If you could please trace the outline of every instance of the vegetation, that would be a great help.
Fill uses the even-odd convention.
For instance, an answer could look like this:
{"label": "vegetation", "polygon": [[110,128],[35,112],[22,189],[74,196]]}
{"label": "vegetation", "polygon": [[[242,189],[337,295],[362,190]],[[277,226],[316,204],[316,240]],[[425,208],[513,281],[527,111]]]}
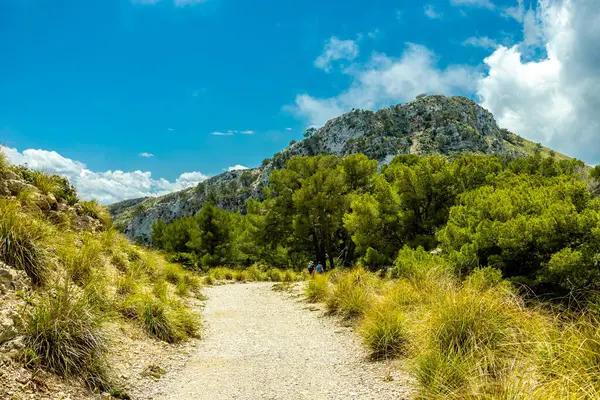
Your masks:
{"label": "vegetation", "polygon": [[17,177],[25,183],[11,186],[11,192],[0,195],[0,260],[11,267],[25,271],[34,284],[34,290],[22,295],[22,332],[25,348],[22,359],[29,366],[39,366],[62,376],[79,378],[85,381],[90,387],[126,395],[108,381],[105,358],[109,347],[108,324],[120,323],[125,331],[128,325],[135,324],[144,329],[150,337],[169,342],[174,342],[198,335],[200,324],[197,316],[185,305],[187,296],[198,293],[200,286],[199,278],[178,265],[167,262],[162,255],[133,245],[123,236],[112,229],[107,211],[95,201],[78,202],[75,190],[62,178],[44,173],[11,166],[0,155],[0,181],[3,176]]}
{"label": "vegetation", "polygon": [[[409,360],[421,398],[457,399],[472,398],[519,398],[536,399],[597,398],[600,391],[600,334],[598,323],[600,273],[598,269],[600,210],[598,168],[589,173],[583,163],[540,150],[526,159],[497,156],[463,155],[451,160],[440,156],[421,157],[403,154],[379,170],[377,163],[360,154],[342,159],[334,156],[294,157],[287,160],[286,167],[272,173],[264,202],[249,200],[247,215],[216,211],[210,203],[202,213],[215,223],[199,225],[200,216],[154,226],[157,246],[192,261],[188,264],[201,269],[217,259],[220,265],[240,266],[232,271],[222,268],[212,269],[205,281],[212,283],[223,279],[262,280],[271,274],[250,265],[258,263],[289,269],[303,268],[310,260],[324,262],[329,273],[311,278],[304,289],[308,300],[325,302],[327,309],[358,325],[358,330],[375,358],[403,357]],[[227,237],[227,243],[202,239],[194,243],[192,237],[212,238]],[[179,248],[163,244],[176,239]],[[211,243],[204,248],[197,243]]]}
{"label": "vegetation", "polygon": [[288,270],[284,271],[276,268],[269,268],[263,265],[254,265],[250,267],[242,269],[234,269],[222,267],[217,267],[209,270],[205,278],[204,283],[208,285],[213,285],[219,281],[255,282],[296,282],[306,279],[307,273],[298,273]]}
{"label": "vegetation", "polygon": [[[502,279],[500,270],[489,268],[477,269],[463,279],[440,272],[428,273],[402,269],[398,266],[414,263],[422,250],[405,249],[399,255],[392,279],[359,269],[333,272],[309,282],[308,297],[314,292],[314,287],[328,287],[318,291],[328,307],[344,317],[351,311],[359,333],[375,358],[399,357],[408,359],[417,384],[418,398],[437,399],[497,398],[541,399],[596,398],[600,390],[598,367],[600,334],[597,328],[598,318],[589,312],[557,311],[547,305],[526,306],[514,284]],[[433,260],[417,262],[427,265],[424,270],[434,269]]]}

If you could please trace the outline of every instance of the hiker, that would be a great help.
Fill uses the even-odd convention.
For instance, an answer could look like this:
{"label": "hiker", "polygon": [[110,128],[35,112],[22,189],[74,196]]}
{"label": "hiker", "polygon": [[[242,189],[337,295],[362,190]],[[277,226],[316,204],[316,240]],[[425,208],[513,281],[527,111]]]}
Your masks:
{"label": "hiker", "polygon": [[321,274],[325,271],[324,270],[323,266],[321,262],[318,262],[317,266],[316,267],[316,272],[319,274]]}
{"label": "hiker", "polygon": [[315,266],[313,262],[311,260],[308,265],[308,271],[311,276],[313,276],[315,271]]}

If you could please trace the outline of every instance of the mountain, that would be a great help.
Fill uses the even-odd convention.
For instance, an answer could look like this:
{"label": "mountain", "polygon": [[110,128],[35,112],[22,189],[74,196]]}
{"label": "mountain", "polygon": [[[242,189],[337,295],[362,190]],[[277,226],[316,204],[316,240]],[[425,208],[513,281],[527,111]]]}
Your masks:
{"label": "mountain", "polygon": [[261,198],[264,186],[268,185],[271,170],[283,168],[287,160],[294,156],[308,156],[331,154],[343,157],[355,153],[362,153],[382,164],[389,163],[397,154],[411,154],[426,155],[439,154],[451,157],[466,153],[501,154],[524,156],[539,152],[546,154],[554,153],[558,157],[566,157],[525,139],[498,126],[492,114],[473,101],[464,97],[422,96],[411,102],[375,111],[353,110],[329,121],[318,130],[310,129],[306,132],[305,139],[291,144],[272,158],[264,160],[261,167],[248,170],[227,172],[211,178],[195,187],[158,197],[127,200],[108,206],[116,225],[130,238],[148,244],[152,225],[158,218],[168,222],[180,217],[193,215],[199,211],[207,198],[220,207],[234,211],[243,211],[248,198]]}

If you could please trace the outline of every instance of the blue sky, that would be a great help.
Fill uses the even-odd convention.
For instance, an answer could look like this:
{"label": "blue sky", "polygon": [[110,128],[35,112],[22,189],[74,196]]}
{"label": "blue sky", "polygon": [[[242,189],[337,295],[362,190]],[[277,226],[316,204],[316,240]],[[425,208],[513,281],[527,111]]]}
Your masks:
{"label": "blue sky", "polygon": [[[548,26],[556,23],[546,10],[568,10],[575,19],[576,7],[568,0],[524,4],[515,0],[363,1],[304,1],[300,2],[221,0],[137,0],[2,0],[0,4],[0,142],[12,151],[13,160],[60,171],[51,160],[32,159],[50,152],[106,180],[105,171],[141,172],[172,183],[188,171],[213,176],[234,165],[253,167],[301,136],[307,126],[318,125],[352,107],[376,108],[409,100],[421,92],[467,95],[479,101],[524,136],[556,146],[558,136],[532,130],[540,121],[514,121],[514,109],[501,101],[511,85],[511,63],[531,80],[531,67],[552,70],[546,48],[555,38]],[[179,187],[151,183],[148,195]],[[108,203],[120,197],[107,189],[97,197]],[[483,61],[494,54],[500,59],[493,66]],[[489,72],[495,70],[506,75],[500,80]],[[422,70],[427,76],[413,75]]]}

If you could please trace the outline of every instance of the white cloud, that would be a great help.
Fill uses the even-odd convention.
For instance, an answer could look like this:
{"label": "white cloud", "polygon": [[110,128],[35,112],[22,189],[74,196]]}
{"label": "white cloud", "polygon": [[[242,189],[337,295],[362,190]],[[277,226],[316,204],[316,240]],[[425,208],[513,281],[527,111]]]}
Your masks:
{"label": "white cloud", "polygon": [[154,154],[146,152],[143,152],[138,155],[141,157],[149,158],[154,157]]}
{"label": "white cloud", "polygon": [[437,67],[437,58],[430,50],[423,46],[408,43],[407,48],[400,58],[393,58],[383,54],[374,54],[366,64],[353,64],[342,72],[353,77],[353,82],[350,87],[337,96],[330,98],[315,98],[307,94],[301,94],[296,97],[295,105],[286,107],[290,111],[306,119],[311,126],[321,126],[328,120],[354,108],[371,109],[379,108],[400,102],[414,99],[419,93],[463,94],[472,93],[476,87],[476,82],[479,77],[477,70],[467,66],[451,66],[441,69]]}
{"label": "white cloud", "polygon": [[119,170],[100,172],[91,171],[81,162],[67,158],[54,151],[28,149],[21,152],[14,148],[1,147],[1,151],[7,154],[9,161],[14,164],[25,165],[30,168],[43,170],[67,177],[78,190],[80,197],[84,199],[96,199],[102,203],[107,204],[126,199],[148,196],[155,196],[197,185],[197,184],[209,177],[199,172],[190,172],[181,174],[174,182],[161,178],[153,179],[150,171],[140,171],[124,172]]}
{"label": "white cloud", "polygon": [[211,135],[220,136],[232,136],[236,134],[251,135],[255,134],[255,131],[251,130],[228,130],[225,132],[221,131],[217,131],[211,132]]}
{"label": "white cloud", "polygon": [[174,129],[172,128],[167,128],[168,131],[174,131]]}
{"label": "white cloud", "polygon": [[359,48],[355,41],[351,40],[341,40],[336,37],[331,37],[325,44],[323,53],[313,62],[315,66],[327,72],[331,71],[331,66],[332,62],[340,60],[353,60],[359,55]]}
{"label": "white cloud", "polygon": [[486,49],[496,49],[499,45],[497,41],[486,36],[483,37],[471,37],[467,39],[463,42],[463,45],[468,46],[478,47]]}
{"label": "white cloud", "polygon": [[287,127],[289,128],[285,128],[286,131],[291,131],[294,129]]}
{"label": "white cloud", "polygon": [[[600,162],[600,148],[597,143],[600,138],[600,120],[597,113],[600,108],[600,49],[597,42],[600,38],[600,3],[596,0],[540,0],[535,14],[524,17],[523,24],[536,34],[525,35],[523,43],[510,48],[500,47],[485,60],[490,72],[478,84],[478,94],[484,106],[494,113],[500,124],[516,133],[582,159],[593,164]],[[546,55],[540,59],[530,59],[528,45],[536,45],[541,39]]]}
{"label": "white cloud", "polygon": [[232,172],[230,171],[234,171],[245,170],[249,168],[239,164],[237,165],[231,166],[227,168],[227,171]]}
{"label": "white cloud", "polygon": [[518,0],[516,6],[505,8],[502,13],[503,16],[515,19],[519,22],[523,22],[524,14],[525,16],[524,0]]}
{"label": "white cloud", "polygon": [[380,30],[377,27],[375,30],[367,33],[367,36],[371,39],[377,39],[381,34]]}
{"label": "white cloud", "polygon": [[489,0],[451,0],[451,4],[455,6],[466,6],[482,8],[494,9],[495,7],[493,3]]}
{"label": "white cloud", "polygon": [[442,13],[438,12],[432,5],[425,5],[424,8],[424,12],[427,17],[431,19],[441,19],[442,17]]}

